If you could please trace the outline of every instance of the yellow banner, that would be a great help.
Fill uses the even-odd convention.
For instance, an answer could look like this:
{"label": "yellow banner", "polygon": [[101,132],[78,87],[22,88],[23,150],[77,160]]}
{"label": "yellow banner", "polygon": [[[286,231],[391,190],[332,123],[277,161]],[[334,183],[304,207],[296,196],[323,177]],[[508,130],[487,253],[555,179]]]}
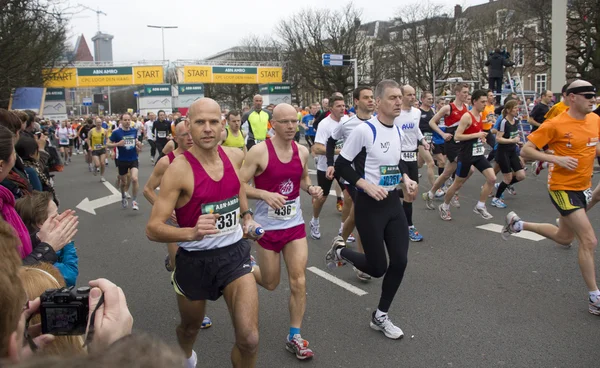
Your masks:
{"label": "yellow banner", "polygon": [[133,67],[133,84],[160,84],[164,83],[163,66],[145,66],[143,67]]}
{"label": "yellow banner", "polygon": [[282,83],[282,67],[267,68],[259,67],[258,70],[258,84],[269,83]]}
{"label": "yellow banner", "polygon": [[62,69],[49,69],[44,70],[44,73],[47,78],[45,82],[45,87],[55,87],[72,88],[77,87],[77,75],[76,68],[66,68]]}
{"label": "yellow banner", "polygon": [[184,79],[185,83],[212,83],[212,66],[184,66]]}
{"label": "yellow banner", "polygon": [[78,83],[79,87],[85,87],[108,86],[123,86],[132,84],[132,74],[126,75],[114,75],[92,76],[78,76]]}
{"label": "yellow banner", "polygon": [[256,74],[213,74],[213,83],[218,84],[256,84],[257,78]]}

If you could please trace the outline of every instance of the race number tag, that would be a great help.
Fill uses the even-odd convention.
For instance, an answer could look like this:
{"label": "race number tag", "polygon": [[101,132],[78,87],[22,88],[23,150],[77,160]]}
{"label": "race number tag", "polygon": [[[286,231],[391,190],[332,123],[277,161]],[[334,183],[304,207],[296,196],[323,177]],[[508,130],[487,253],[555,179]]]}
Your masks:
{"label": "race number tag", "polygon": [[400,171],[397,165],[381,165],[380,168],[380,178],[379,185],[388,191],[393,190],[400,184]]}
{"label": "race number tag", "polygon": [[216,220],[216,226],[219,231],[219,233],[211,235],[207,235],[207,237],[220,237],[234,232],[240,224],[239,223],[240,208],[239,207],[239,199],[237,195],[233,197],[222,201],[209,203],[202,205],[202,214],[218,214],[222,215]]}
{"label": "race number tag", "polygon": [[514,131],[510,133],[510,139],[514,139],[515,138],[519,135],[519,131]]}
{"label": "race number tag", "polygon": [[135,137],[124,137],[125,144],[125,148],[129,150],[129,149],[133,149],[136,145],[136,141]]}
{"label": "race number tag", "polygon": [[478,140],[477,142],[473,144],[472,153],[473,156],[480,156],[484,154],[484,147],[482,142]]}
{"label": "race number tag", "polygon": [[417,161],[417,153],[415,152],[403,152],[402,151],[401,156],[402,161],[408,162],[412,162]]}
{"label": "race number tag", "polygon": [[344,140],[338,140],[335,147],[336,149],[340,149],[340,150],[342,149],[344,144]]}
{"label": "race number tag", "polygon": [[101,150],[103,147],[103,145],[101,144],[95,144],[94,146],[94,150]]}
{"label": "race number tag", "polygon": [[434,133],[427,132],[425,133],[424,134],[424,138],[427,143],[431,143],[432,142],[433,134]]}
{"label": "race number tag", "polygon": [[160,138],[166,138],[167,133],[164,131],[158,131],[157,133],[157,137]]}
{"label": "race number tag", "polygon": [[592,200],[592,189],[590,188],[587,189],[583,191],[585,192],[583,192],[585,196],[586,204],[589,204]]}
{"label": "race number tag", "polygon": [[299,200],[299,197],[293,200],[286,201],[284,206],[278,209],[274,209],[270,207],[268,209],[268,218],[272,219],[281,220],[289,220],[295,217],[297,213],[298,204]]}
{"label": "race number tag", "polygon": [[60,145],[68,145],[69,143],[69,139],[65,137],[60,137],[59,142]]}

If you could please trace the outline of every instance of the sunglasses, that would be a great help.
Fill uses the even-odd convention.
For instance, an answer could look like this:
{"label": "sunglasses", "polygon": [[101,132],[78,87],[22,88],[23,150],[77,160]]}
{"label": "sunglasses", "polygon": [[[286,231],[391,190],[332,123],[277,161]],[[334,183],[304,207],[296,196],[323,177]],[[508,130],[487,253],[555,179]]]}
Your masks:
{"label": "sunglasses", "polygon": [[583,96],[585,99],[590,100],[596,97],[596,95],[594,94],[577,94],[575,95]]}

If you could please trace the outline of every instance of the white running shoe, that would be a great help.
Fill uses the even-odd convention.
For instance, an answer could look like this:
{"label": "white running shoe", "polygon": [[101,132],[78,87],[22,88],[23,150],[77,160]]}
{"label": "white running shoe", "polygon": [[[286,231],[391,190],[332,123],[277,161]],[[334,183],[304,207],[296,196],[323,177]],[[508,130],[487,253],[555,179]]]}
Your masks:
{"label": "white running shoe", "polygon": [[454,195],[451,200],[450,203],[451,206],[456,208],[460,208],[460,204],[458,195]]}
{"label": "white running shoe", "polygon": [[139,207],[137,201],[132,201],[132,209],[137,211],[138,209],[139,211]]}
{"label": "white running shoe", "polygon": [[317,240],[321,238],[320,228],[320,224],[321,223],[317,222],[316,223],[311,220],[310,222],[310,226],[311,236],[312,238]]}
{"label": "white running shoe", "polygon": [[380,318],[375,317],[376,312],[374,311],[372,315],[372,319],[370,323],[370,327],[375,330],[383,332],[385,336],[391,339],[401,339],[404,335],[403,331],[392,323],[388,315],[386,315]]}
{"label": "white running shoe", "polygon": [[486,207],[479,207],[475,206],[473,210],[473,212],[478,214],[484,219],[488,220],[493,218],[493,216],[488,212]]}
{"label": "white running shoe", "polygon": [[344,248],[347,246],[341,236],[336,236],[333,240],[332,245],[330,249],[326,254],[325,260],[326,262],[326,266],[330,271],[338,267],[344,266],[347,262],[337,254],[337,249]]}
{"label": "white running shoe", "polygon": [[126,191],[125,195],[127,199],[131,199],[131,195],[127,192]]}
{"label": "white running shoe", "polygon": [[510,211],[505,217],[505,224],[502,230],[501,235],[502,239],[507,241],[511,234],[514,234],[519,232],[515,230],[514,229],[514,224],[519,221],[521,221],[520,217],[513,211]]}
{"label": "white running shoe", "polygon": [[105,181],[106,183],[106,179],[103,177],[102,176],[100,181],[104,183]]}

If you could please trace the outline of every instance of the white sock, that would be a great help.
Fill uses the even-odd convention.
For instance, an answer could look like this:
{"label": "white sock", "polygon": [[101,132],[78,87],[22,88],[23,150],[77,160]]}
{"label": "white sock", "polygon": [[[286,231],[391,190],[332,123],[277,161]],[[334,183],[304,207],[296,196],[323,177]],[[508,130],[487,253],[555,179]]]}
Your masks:
{"label": "white sock", "polygon": [[375,318],[380,319],[381,319],[386,316],[387,316],[387,312],[383,312],[378,309],[377,309],[375,314]]}
{"label": "white sock", "polygon": [[340,233],[342,231],[344,226],[344,222],[341,222],[340,229]]}
{"label": "white sock", "polygon": [[485,208],[485,202],[478,201],[476,206],[479,208]]}
{"label": "white sock", "polygon": [[430,190],[429,192],[428,190],[428,196],[429,198],[433,198],[434,197],[434,193]]}
{"label": "white sock", "polygon": [[313,217],[311,221],[311,222],[315,224],[319,224],[319,218],[317,218]]}
{"label": "white sock", "polygon": [[523,230],[523,221],[516,221],[512,226],[513,230],[517,232],[519,232]]}
{"label": "white sock", "polygon": [[589,293],[589,297],[592,302],[596,302],[600,297],[600,290],[596,290],[594,291],[590,291]]}
{"label": "white sock", "polygon": [[444,210],[448,210],[450,206],[451,205],[445,203],[445,202],[442,204],[442,207]]}
{"label": "white sock", "polygon": [[543,162],[542,164],[542,168],[548,168],[548,163],[547,162]]}
{"label": "white sock", "polygon": [[187,358],[186,361],[186,368],[195,368],[197,363],[197,356],[194,350],[192,353],[191,357]]}

